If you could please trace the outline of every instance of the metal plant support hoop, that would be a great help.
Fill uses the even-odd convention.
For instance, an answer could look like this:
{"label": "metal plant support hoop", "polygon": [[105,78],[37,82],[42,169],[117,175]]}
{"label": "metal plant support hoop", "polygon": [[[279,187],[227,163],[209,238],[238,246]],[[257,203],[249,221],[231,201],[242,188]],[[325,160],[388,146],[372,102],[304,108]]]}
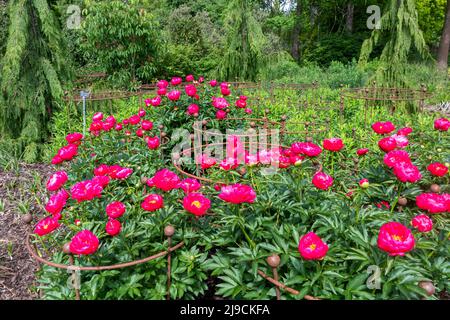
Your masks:
{"label": "metal plant support hoop", "polygon": [[364,125],[367,125],[367,114],[369,110],[372,114],[375,107],[380,104],[384,105],[388,104],[392,114],[396,110],[397,104],[402,102],[412,104],[412,105],[417,104],[417,111],[422,112],[424,111],[425,101],[433,95],[427,90],[426,86],[422,84],[421,89],[417,90],[404,88],[394,88],[376,87],[376,82],[373,82],[373,86],[364,88],[349,88],[341,89],[340,98],[340,104],[342,109],[344,109],[346,99],[360,100],[364,102]]}
{"label": "metal plant support hoop", "polygon": [[[100,271],[120,269],[145,263],[167,255],[168,259],[167,270],[167,300],[170,300],[171,266],[171,253],[182,247],[185,243],[183,241],[173,246],[172,245],[172,237],[175,230],[172,226],[168,226],[163,230],[168,240],[168,247],[166,251],[162,251],[158,253],[145,258],[140,259],[128,262],[101,266],[79,266],[75,265],[74,255],[67,253],[69,257],[69,265],[52,262],[38,255],[35,244],[32,245],[30,241],[30,233],[27,234],[25,241],[25,245],[31,257],[40,263],[57,268],[71,271],[73,276],[76,271]],[[81,300],[79,288],[76,285],[75,292],[76,300]]]}
{"label": "metal plant support hoop", "polygon": [[[304,134],[305,139],[312,138],[316,135],[323,133],[328,132],[330,128],[330,119],[326,120],[322,127],[317,121],[310,121],[296,122],[288,120],[287,116],[282,116],[280,121],[269,120],[266,116],[262,118],[225,118],[222,122],[236,121],[249,122],[249,128],[247,130],[263,129],[267,137],[272,133],[279,133],[281,142],[286,136],[303,136]],[[194,124],[193,126],[194,134],[201,134],[202,136],[213,137],[218,137],[225,138],[229,135],[236,136],[242,138],[255,138],[261,135],[256,132],[254,134],[250,132],[242,134],[236,133],[229,134],[211,131],[215,129],[207,129],[205,122],[201,129]],[[288,127],[303,127],[305,130],[289,130]]]}

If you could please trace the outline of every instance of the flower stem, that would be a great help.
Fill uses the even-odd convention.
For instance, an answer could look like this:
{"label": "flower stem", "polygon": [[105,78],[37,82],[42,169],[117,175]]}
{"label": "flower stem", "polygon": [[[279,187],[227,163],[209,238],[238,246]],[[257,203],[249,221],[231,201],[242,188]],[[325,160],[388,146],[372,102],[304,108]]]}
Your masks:
{"label": "flower stem", "polygon": [[256,246],[256,245],[252,239],[249,236],[245,230],[245,228],[243,222],[240,222],[244,220],[243,216],[242,218],[240,207],[237,205],[235,205],[238,217],[241,218],[239,222],[239,226],[246,239],[250,246],[254,249]]}

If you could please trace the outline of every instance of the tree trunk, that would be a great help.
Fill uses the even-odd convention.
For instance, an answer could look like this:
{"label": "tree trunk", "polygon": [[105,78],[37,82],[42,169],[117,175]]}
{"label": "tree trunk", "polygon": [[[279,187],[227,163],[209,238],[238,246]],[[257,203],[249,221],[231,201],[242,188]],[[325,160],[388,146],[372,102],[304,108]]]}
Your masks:
{"label": "tree trunk", "polygon": [[346,30],[348,33],[352,33],[353,31],[354,10],[354,5],[352,1],[349,1],[347,4],[346,23]]}
{"label": "tree trunk", "polygon": [[438,50],[437,64],[439,69],[443,70],[447,70],[448,66],[448,59],[450,43],[450,0],[447,0],[447,6],[444,25],[440,42]]}
{"label": "tree trunk", "polygon": [[291,54],[293,58],[297,61],[300,59],[300,42],[299,38],[301,29],[300,21],[302,8],[301,7],[301,0],[297,0],[296,9],[296,13],[294,27],[292,33],[292,41]]}

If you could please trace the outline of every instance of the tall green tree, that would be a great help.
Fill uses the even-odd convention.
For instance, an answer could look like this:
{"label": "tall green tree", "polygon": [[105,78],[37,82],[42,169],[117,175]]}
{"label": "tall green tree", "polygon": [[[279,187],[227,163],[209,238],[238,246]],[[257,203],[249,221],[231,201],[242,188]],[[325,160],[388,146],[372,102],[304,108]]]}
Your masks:
{"label": "tall green tree", "polygon": [[390,0],[380,20],[380,29],[375,29],[372,33],[370,38],[364,41],[361,50],[359,60],[359,65],[364,65],[368,60],[376,45],[378,45],[382,39],[386,41],[383,49],[379,58],[380,64],[376,74],[377,81],[390,86],[405,86],[405,72],[411,50],[414,47],[421,57],[425,58],[430,56],[423,34],[419,27],[418,16],[414,0]]}
{"label": "tall green tree", "polygon": [[86,17],[82,24],[82,32],[85,40],[82,45],[86,55],[86,60],[94,62],[104,70],[118,86],[127,86],[138,81],[152,81],[156,76],[158,65],[157,59],[161,44],[159,33],[158,23],[145,0],[131,0],[126,2],[118,0],[111,1],[91,2],[86,7]]}
{"label": "tall green tree", "polygon": [[8,36],[5,52],[2,62],[2,75],[0,88],[3,102],[0,101],[0,129],[3,140],[11,141],[18,149],[23,150],[25,161],[36,161],[39,157],[40,144],[48,137],[47,125],[51,114],[63,94],[61,83],[70,76],[70,68],[66,59],[66,52],[60,26],[47,0],[10,0],[9,5],[9,16],[10,20]]}
{"label": "tall green tree", "polygon": [[438,54],[437,63],[439,69],[444,70],[446,71],[448,67],[448,60],[450,44],[450,0],[447,0],[447,5],[446,9],[445,20],[443,28],[440,42],[438,50]]}
{"label": "tall green tree", "polygon": [[254,6],[253,1],[243,0],[231,0],[225,12],[224,27],[226,40],[225,40],[223,57],[219,67],[219,74],[222,79],[233,80],[238,79],[255,81],[260,70],[264,64],[265,58],[262,52],[266,41],[260,25],[253,15],[253,10]]}

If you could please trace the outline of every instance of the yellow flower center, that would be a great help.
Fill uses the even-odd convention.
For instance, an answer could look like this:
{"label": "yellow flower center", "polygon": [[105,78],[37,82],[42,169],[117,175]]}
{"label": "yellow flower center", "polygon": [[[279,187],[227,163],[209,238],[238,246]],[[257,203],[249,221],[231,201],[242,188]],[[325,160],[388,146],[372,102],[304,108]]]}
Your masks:
{"label": "yellow flower center", "polygon": [[316,244],[312,244],[308,247],[313,251],[316,249]]}
{"label": "yellow flower center", "polygon": [[397,241],[402,241],[402,237],[398,235],[393,235],[392,238]]}
{"label": "yellow flower center", "polygon": [[154,200],[151,200],[149,202],[152,204],[154,204],[158,201]]}
{"label": "yellow flower center", "polygon": [[43,227],[44,230],[48,229],[49,225],[45,224]]}
{"label": "yellow flower center", "polygon": [[191,205],[196,207],[197,208],[201,208],[201,203],[200,202],[196,200],[197,201],[193,201],[191,204]]}

